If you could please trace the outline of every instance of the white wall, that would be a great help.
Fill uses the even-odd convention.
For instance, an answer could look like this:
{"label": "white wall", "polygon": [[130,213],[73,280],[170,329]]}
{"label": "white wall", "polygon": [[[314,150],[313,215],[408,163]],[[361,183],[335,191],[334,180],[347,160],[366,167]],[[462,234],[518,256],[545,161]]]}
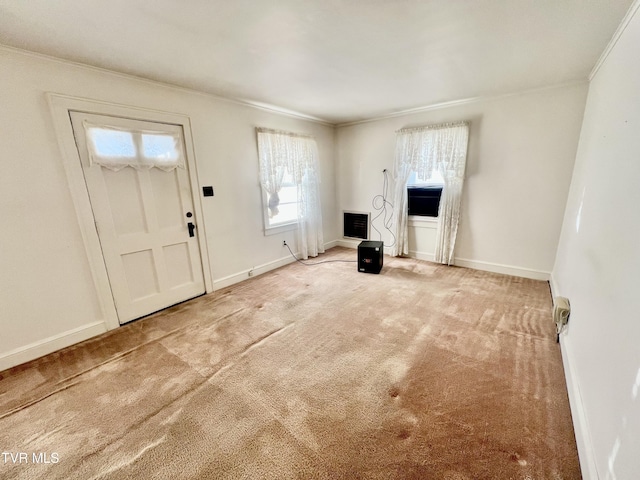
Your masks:
{"label": "white wall", "polygon": [[[393,170],[395,133],[399,128],[465,120],[471,121],[468,156],[461,219],[456,247],[456,264],[536,278],[547,278],[553,266],[577,145],[585,103],[587,84],[578,84],[540,91],[471,102],[455,106],[342,127],[337,130],[339,210],[372,211],[371,199],[382,191],[382,169]],[[431,228],[415,228],[410,234],[410,249],[415,256],[428,258],[434,254],[435,231]],[[391,235],[384,235],[385,244],[392,243]],[[373,231],[372,238],[379,239]]]}
{"label": "white wall", "polygon": [[553,274],[554,292],[570,299],[572,309],[568,330],[562,341],[563,351],[574,420],[576,426],[584,478],[619,479],[639,478],[640,472],[640,271],[640,64],[638,55],[640,43],[640,15],[637,11],[640,2],[635,2],[636,13],[591,81],[575,167]]}
{"label": "white wall", "polygon": [[295,246],[293,231],[264,237],[258,173],[255,127],[260,126],[313,134],[317,139],[321,163],[324,236],[328,242],[337,238],[337,231],[333,127],[278,114],[205,95],[90,68],[75,65],[0,47],[0,157],[2,161],[0,180],[0,207],[2,222],[0,234],[0,370],[104,331],[99,307],[71,195],[45,94],[50,92],[187,115],[191,121],[200,186],[213,184],[216,196],[202,199],[210,262],[215,287],[245,278],[247,270],[265,264],[275,265],[287,259],[288,251],[282,247],[282,239]]}

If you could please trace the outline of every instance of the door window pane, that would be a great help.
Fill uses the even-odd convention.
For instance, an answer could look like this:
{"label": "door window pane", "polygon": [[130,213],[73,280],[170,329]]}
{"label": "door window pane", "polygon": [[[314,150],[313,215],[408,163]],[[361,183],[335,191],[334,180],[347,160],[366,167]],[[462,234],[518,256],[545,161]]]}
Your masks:
{"label": "door window pane", "polygon": [[144,157],[151,159],[163,160],[175,160],[179,158],[179,153],[176,147],[176,140],[173,136],[156,134],[142,134],[143,153]]}
{"label": "door window pane", "polygon": [[101,128],[89,128],[89,136],[93,144],[95,153],[100,156],[105,157],[111,157],[132,158],[136,156],[136,151],[131,132]]}

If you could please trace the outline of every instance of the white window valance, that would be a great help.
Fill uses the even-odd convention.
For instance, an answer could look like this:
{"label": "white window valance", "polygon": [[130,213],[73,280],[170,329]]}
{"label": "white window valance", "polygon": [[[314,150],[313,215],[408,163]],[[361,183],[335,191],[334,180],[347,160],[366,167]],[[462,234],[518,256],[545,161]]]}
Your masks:
{"label": "white window valance", "polygon": [[317,146],[314,138],[310,136],[258,127],[257,131],[260,156],[260,170],[261,182],[267,191],[272,190],[271,185],[278,186],[282,179],[282,175],[285,169],[292,175],[294,183],[298,185],[302,183],[304,175],[310,172],[317,177]]}
{"label": "white window valance", "polygon": [[397,132],[397,143],[395,168],[396,174],[405,167],[416,173],[418,177],[431,178],[436,171],[444,178],[464,178],[468,133],[468,122],[463,122],[402,129]]}
{"label": "white window valance", "polygon": [[185,167],[185,158],[182,146],[182,140],[179,132],[141,130],[89,123],[85,121],[83,123],[86,134],[90,165],[98,165],[113,171],[117,171],[129,166],[138,170],[147,170],[151,168],[156,168],[166,171]]}

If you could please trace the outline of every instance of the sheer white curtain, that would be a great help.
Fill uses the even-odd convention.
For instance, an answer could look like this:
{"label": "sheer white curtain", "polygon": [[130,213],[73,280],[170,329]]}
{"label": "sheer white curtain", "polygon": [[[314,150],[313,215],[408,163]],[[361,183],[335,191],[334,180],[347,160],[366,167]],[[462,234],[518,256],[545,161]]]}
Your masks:
{"label": "sheer white curtain", "polygon": [[284,172],[289,171],[297,188],[298,201],[297,210],[297,239],[300,255],[304,259],[324,252],[322,217],[319,189],[318,153],[315,139],[309,136],[260,128],[257,129],[260,166],[260,177],[261,185],[269,195],[268,208],[275,213],[279,202],[278,193],[281,187]]}
{"label": "sheer white curtain", "polygon": [[435,261],[444,264],[453,264],[455,243],[459,218],[467,151],[469,127],[467,122],[429,126],[397,131],[397,138],[394,177],[395,182],[394,201],[395,232],[397,240],[392,251],[393,256],[407,255],[409,251],[408,242],[408,205],[407,182],[412,172],[416,172],[421,178],[429,178],[436,171],[442,175],[444,182],[438,215],[438,223],[436,236]]}
{"label": "sheer white curtain", "polygon": [[268,208],[274,216],[278,214],[278,208],[280,200],[278,193],[281,189],[284,175],[286,170],[293,167],[292,159],[299,155],[299,142],[293,142],[285,135],[262,131],[259,129],[257,134],[260,159],[260,178],[261,184],[268,195]]}

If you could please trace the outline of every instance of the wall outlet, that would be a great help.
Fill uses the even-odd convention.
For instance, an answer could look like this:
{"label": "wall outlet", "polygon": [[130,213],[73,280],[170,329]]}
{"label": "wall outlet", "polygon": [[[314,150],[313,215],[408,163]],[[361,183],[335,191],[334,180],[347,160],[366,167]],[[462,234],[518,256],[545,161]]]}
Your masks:
{"label": "wall outlet", "polygon": [[287,246],[286,240],[283,240],[283,247]]}

